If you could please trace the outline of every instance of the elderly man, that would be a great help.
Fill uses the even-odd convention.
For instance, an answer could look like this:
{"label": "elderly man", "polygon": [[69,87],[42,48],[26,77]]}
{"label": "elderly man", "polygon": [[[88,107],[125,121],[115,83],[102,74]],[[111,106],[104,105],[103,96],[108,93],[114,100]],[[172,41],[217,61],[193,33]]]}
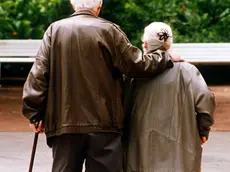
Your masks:
{"label": "elderly man", "polygon": [[[127,120],[129,124],[128,132],[127,153],[125,168],[125,172],[200,172],[202,149],[201,144],[206,142],[208,138],[210,127],[213,123],[213,115],[215,108],[215,103],[214,96],[207,86],[201,74],[196,67],[188,63],[185,62],[181,63],[176,63],[173,68],[165,71],[152,79],[138,79],[133,82],[132,90],[126,98],[129,99],[128,106],[133,100],[133,105],[128,108],[132,115]],[[143,46],[146,54],[156,52],[164,54],[168,51],[172,43],[172,32],[170,26],[161,22],[154,22],[145,28],[143,40]]]}
{"label": "elderly man", "polygon": [[[23,90],[23,113],[29,120],[33,129],[37,132],[41,132],[45,129],[48,145],[52,147],[53,155],[53,172],[81,172],[83,161],[86,160],[86,168],[88,172],[115,172],[120,171],[122,162],[121,137],[123,126],[123,120],[124,116],[122,102],[122,74],[134,77],[149,77],[153,76],[157,73],[173,66],[173,64],[168,54],[163,57],[158,52],[142,55],[142,52],[131,44],[125,35],[117,25],[98,17],[102,4],[102,0],[70,0],[76,12],[68,18],[52,23],[45,33],[34,64],[29,74]],[[34,124],[40,121],[39,126],[36,129]]]}

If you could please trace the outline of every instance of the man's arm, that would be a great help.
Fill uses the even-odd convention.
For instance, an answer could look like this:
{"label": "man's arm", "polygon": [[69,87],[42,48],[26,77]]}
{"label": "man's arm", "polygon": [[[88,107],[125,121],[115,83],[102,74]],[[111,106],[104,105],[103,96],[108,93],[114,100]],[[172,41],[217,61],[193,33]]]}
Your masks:
{"label": "man's arm", "polygon": [[45,107],[46,103],[48,86],[49,70],[49,56],[50,52],[51,36],[51,27],[49,27],[45,33],[39,50],[35,58],[35,61],[31,69],[23,88],[23,102],[22,111],[24,116],[33,124],[36,122],[43,120],[45,111]]}
{"label": "man's arm", "polygon": [[195,67],[193,67],[193,75],[192,79],[191,84],[193,91],[195,100],[195,110],[197,114],[197,124],[200,137],[201,138],[205,136],[208,141],[208,138],[210,130],[211,125],[214,123],[213,114],[215,110],[215,99],[214,95],[209,89],[206,83],[198,69]]}
{"label": "man's arm", "polygon": [[159,51],[155,51],[152,53],[148,53],[150,54],[143,55],[142,51],[136,47],[132,45],[126,36],[118,27],[114,26],[110,31],[109,35],[113,46],[112,48],[114,56],[112,57],[113,65],[120,70],[120,71],[128,76],[133,77],[150,77],[168,68],[172,68],[173,67],[173,63],[171,59],[169,54],[167,52]]}

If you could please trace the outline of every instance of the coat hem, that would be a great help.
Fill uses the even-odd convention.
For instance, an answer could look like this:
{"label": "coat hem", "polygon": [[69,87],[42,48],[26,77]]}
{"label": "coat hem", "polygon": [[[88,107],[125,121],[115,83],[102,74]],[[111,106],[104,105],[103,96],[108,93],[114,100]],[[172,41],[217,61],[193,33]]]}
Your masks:
{"label": "coat hem", "polygon": [[94,133],[98,132],[113,133],[117,133],[122,135],[122,129],[114,128],[106,129],[98,127],[92,126],[85,127],[79,126],[65,126],[60,128],[55,131],[47,131],[46,134],[47,138],[49,138],[55,136],[59,136],[63,134],[77,134]]}

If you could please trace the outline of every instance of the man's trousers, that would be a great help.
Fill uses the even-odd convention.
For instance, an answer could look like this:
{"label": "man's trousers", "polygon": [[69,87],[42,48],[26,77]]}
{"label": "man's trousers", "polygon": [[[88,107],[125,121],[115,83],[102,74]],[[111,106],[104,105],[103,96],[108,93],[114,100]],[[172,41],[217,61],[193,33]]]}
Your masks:
{"label": "man's trousers", "polygon": [[82,172],[82,167],[85,160],[85,166],[87,172],[121,172],[122,166],[122,154],[121,139],[121,135],[116,133],[90,133],[88,134],[65,134],[60,136],[56,136],[48,140],[49,144],[52,148],[53,156],[53,163],[52,172]]}

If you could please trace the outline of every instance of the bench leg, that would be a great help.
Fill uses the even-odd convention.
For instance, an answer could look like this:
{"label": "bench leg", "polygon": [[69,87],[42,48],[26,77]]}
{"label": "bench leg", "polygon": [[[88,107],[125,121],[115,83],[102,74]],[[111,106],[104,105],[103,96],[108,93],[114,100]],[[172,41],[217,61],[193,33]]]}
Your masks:
{"label": "bench leg", "polygon": [[0,89],[1,87],[1,62],[0,64]]}

